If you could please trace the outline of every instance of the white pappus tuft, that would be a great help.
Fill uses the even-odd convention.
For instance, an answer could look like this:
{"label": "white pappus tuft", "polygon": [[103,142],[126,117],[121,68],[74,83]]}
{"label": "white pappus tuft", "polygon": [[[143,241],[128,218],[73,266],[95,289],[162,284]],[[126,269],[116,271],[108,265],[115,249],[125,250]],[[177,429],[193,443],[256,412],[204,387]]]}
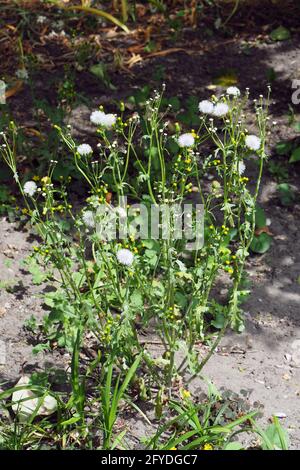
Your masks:
{"label": "white pappus tuft", "polygon": [[214,109],[214,105],[211,101],[207,100],[204,100],[199,103],[199,111],[204,114],[212,114]]}
{"label": "white pappus tuft", "polygon": [[83,143],[85,144],[81,144],[77,147],[77,151],[81,156],[85,156],[89,155],[93,153],[93,151],[92,147],[88,144],[87,144]]}
{"label": "white pappus tuft", "polygon": [[241,175],[243,175],[246,169],[246,166],[244,162],[243,161],[239,161],[237,164],[237,171],[241,177]]}
{"label": "white pappus tuft", "polygon": [[117,251],[116,256],[119,263],[124,265],[126,266],[131,266],[134,260],[134,256],[132,252],[130,250],[126,249],[121,249]]}
{"label": "white pappus tuft", "polygon": [[226,93],[226,94],[231,96],[238,97],[241,95],[240,89],[238,87],[234,86],[231,86],[227,88]]}
{"label": "white pappus tuft", "polygon": [[225,103],[217,103],[214,107],[213,112],[212,114],[217,117],[222,117],[227,115],[229,111],[229,106]]}
{"label": "white pappus tuft", "polygon": [[24,184],[23,190],[26,195],[32,196],[36,193],[37,189],[37,186],[35,182],[33,181],[29,181]]}
{"label": "white pappus tuft", "polygon": [[258,137],[254,135],[247,135],[245,139],[245,145],[251,150],[256,151],[260,149],[261,145],[261,139]]}
{"label": "white pappus tuft", "polygon": [[179,147],[190,147],[194,145],[195,141],[195,140],[194,136],[190,133],[186,133],[181,135],[178,137],[178,143]]}
{"label": "white pappus tuft", "polygon": [[84,211],[82,215],[82,219],[85,225],[90,228],[94,228],[95,226],[95,219],[93,211],[87,210],[85,211]]}
{"label": "white pappus tuft", "polygon": [[116,115],[112,114],[106,114],[102,111],[93,111],[90,117],[90,121],[94,124],[100,126],[102,126],[108,129],[110,129],[116,122]]}

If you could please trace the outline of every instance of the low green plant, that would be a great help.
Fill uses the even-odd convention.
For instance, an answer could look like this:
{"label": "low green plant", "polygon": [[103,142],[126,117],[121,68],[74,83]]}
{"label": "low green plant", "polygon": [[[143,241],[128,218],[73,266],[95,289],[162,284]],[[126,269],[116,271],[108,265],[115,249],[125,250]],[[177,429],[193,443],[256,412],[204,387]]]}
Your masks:
{"label": "low green plant", "polygon": [[[175,450],[183,451],[192,450],[243,450],[247,448],[240,437],[244,434],[252,434],[256,441],[254,447],[263,450],[288,450],[289,444],[287,433],[281,426],[277,418],[273,417],[273,423],[264,430],[256,421],[260,414],[259,410],[250,411],[238,410],[232,411],[230,399],[224,399],[211,383],[208,383],[208,397],[198,405],[187,390],[181,390],[181,400],[172,400],[169,404],[170,414],[176,415],[159,427],[154,436],[146,442],[146,449]],[[246,402],[244,408],[248,408]]]}
{"label": "low green plant", "polygon": [[[39,449],[55,447],[59,449],[68,448],[97,448],[103,450],[123,447],[122,441],[128,429],[119,433],[115,431],[115,425],[121,409],[126,404],[131,405],[131,400],[127,394],[127,390],[136,373],[141,358],[139,355],[128,370],[121,370],[121,364],[117,375],[115,369],[115,363],[112,357],[109,363],[101,364],[101,355],[99,355],[91,362],[86,370],[82,368],[79,359],[81,336],[79,331],[73,349],[70,376],[66,375],[64,382],[64,387],[70,386],[70,392],[52,392],[49,385],[51,378],[49,373],[36,373],[31,375],[29,383],[15,386],[0,393],[0,398],[2,417],[0,425],[0,448],[11,450]],[[35,408],[31,405],[29,413],[27,404],[32,397],[24,397],[18,401],[19,407],[9,414],[8,412],[14,403],[11,397],[14,393],[23,390],[33,392],[39,399]],[[40,407],[44,399],[50,393],[55,398],[56,407],[51,414],[55,413],[55,417],[45,417],[40,414]],[[93,430],[97,432],[97,436],[94,436]],[[134,405],[135,409],[139,411],[138,407]]]}
{"label": "low green plant", "polygon": [[[22,182],[17,170],[16,145],[17,130],[13,122],[3,138],[1,153],[24,197],[25,207],[34,229],[43,241],[34,249],[35,261],[30,268],[36,274],[38,265],[44,267],[57,292],[48,294],[46,301],[52,309],[43,326],[48,341],[73,350],[79,330],[83,339],[86,332],[91,332],[105,362],[110,357],[121,360],[130,368],[137,354],[141,355],[141,362],[147,370],[147,380],[158,380],[170,388],[176,375],[183,375],[187,368],[192,375],[197,375],[210,358],[228,327],[239,331],[243,329],[240,287],[244,267],[254,235],[256,218],[256,202],[264,165],[267,107],[262,98],[256,106],[258,136],[248,136],[242,116],[248,97],[241,97],[234,87],[225,97],[199,103],[203,112],[198,129],[183,133],[179,124],[167,120],[168,109],[162,113],[162,95],[157,93],[141,107],[141,115],[124,116],[124,105],[120,103],[121,115],[105,114],[103,110],[94,112],[91,118],[96,125],[99,144],[95,150],[88,144],[77,145],[68,129],[55,126],[71,155],[64,165],[73,165],[84,181],[87,198],[83,208],[73,207],[68,197],[68,179],[62,177],[58,184],[52,179],[57,161],[51,163],[48,174],[39,180]],[[169,236],[140,237],[141,207],[134,207],[139,202],[149,212],[166,207],[182,207],[192,197],[189,227],[196,230],[197,240],[192,246],[188,236],[176,237],[174,220],[166,218],[164,229]],[[230,297],[223,309],[223,322],[215,336],[212,331],[215,303],[210,293],[222,271],[231,282]],[[139,335],[139,331],[153,328],[162,345],[159,357],[154,357]],[[245,161],[255,151],[259,169],[253,193],[248,186],[248,177],[244,176]],[[107,236],[109,221],[118,213],[117,234],[112,237]],[[210,351],[202,358],[197,351],[198,341],[210,343]],[[119,238],[123,223],[119,211],[127,214],[128,234]],[[203,212],[200,226],[196,220],[197,204],[201,203]],[[199,236],[204,225],[204,244]],[[183,357],[179,364],[176,360],[177,353]],[[126,196],[128,207],[122,205]]]}

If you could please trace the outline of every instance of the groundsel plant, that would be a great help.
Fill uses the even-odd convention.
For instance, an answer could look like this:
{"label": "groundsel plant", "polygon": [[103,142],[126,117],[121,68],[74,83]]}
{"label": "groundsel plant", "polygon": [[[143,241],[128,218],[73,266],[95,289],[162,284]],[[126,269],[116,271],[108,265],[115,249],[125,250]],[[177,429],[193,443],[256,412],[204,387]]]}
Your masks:
{"label": "groundsel plant", "polygon": [[[65,160],[65,165],[75,165],[79,179],[84,186],[86,198],[82,208],[73,208],[68,193],[69,179],[54,180],[53,173],[56,163],[52,160],[47,176],[28,181],[17,173],[16,128],[13,123],[2,137],[1,154],[10,168],[23,196],[32,225],[42,241],[34,250],[35,261],[44,267],[57,290],[47,301],[52,310],[44,325],[44,332],[60,346],[74,347],[75,338],[82,346],[88,333],[93,336],[94,346],[101,353],[104,361],[112,357],[125,368],[129,368],[138,354],[141,358],[139,369],[148,373],[138,381],[144,384],[153,378],[171,388],[174,378],[188,369],[191,377],[199,373],[214,351],[228,327],[242,331],[243,319],[240,304],[243,293],[240,287],[244,268],[255,229],[255,210],[263,169],[268,118],[268,99],[261,97],[254,102],[257,126],[255,132],[246,130],[244,110],[249,101],[248,90],[245,95],[232,86],[224,96],[205,99],[199,102],[200,124],[198,129],[183,129],[175,122],[170,108],[162,112],[162,94],[156,93],[146,102],[143,114],[127,115],[121,102],[119,115],[106,113],[103,109],[93,111],[90,117],[98,142],[74,142],[70,128],[63,129],[56,127],[69,152],[70,161]],[[157,208],[183,208],[187,203],[191,207],[188,224],[182,212],[176,222],[160,215],[157,224],[159,235],[139,237],[143,211],[157,213]],[[211,294],[222,274],[231,282],[227,304],[221,306]],[[201,243],[190,244],[187,235],[175,236],[179,219],[191,229],[202,230]],[[145,336],[148,330],[154,331],[160,343],[160,355],[153,354]],[[200,341],[210,344],[209,353],[203,357],[197,347]],[[248,162],[258,170],[251,182],[247,176]],[[201,206],[202,222],[199,227],[195,223],[196,206]],[[118,221],[111,231],[111,220]]]}

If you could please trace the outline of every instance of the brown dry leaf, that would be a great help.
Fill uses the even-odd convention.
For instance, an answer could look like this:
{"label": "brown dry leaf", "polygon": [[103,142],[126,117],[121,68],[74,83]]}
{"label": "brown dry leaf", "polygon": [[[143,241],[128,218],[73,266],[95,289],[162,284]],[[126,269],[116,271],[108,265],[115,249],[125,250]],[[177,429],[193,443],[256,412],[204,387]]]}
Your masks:
{"label": "brown dry leaf", "polygon": [[190,22],[192,27],[195,28],[196,28],[197,24],[197,0],[192,0],[191,3],[191,7]]}
{"label": "brown dry leaf", "polygon": [[39,138],[40,140],[45,141],[45,137],[37,130],[33,128],[25,128],[24,132],[25,132],[26,135],[31,136],[35,136]]}
{"label": "brown dry leaf", "polygon": [[131,46],[126,50],[130,53],[131,53],[135,54],[139,52],[143,52],[144,48],[146,45],[146,43],[144,42],[142,43]]}
{"label": "brown dry leaf", "polygon": [[17,81],[13,87],[6,90],[5,93],[5,98],[7,99],[11,97],[20,92],[23,87],[23,81]]}
{"label": "brown dry leaf", "polygon": [[291,378],[290,374],[287,373],[283,375],[282,378],[283,379],[286,381],[290,381],[291,379]]}
{"label": "brown dry leaf", "polygon": [[133,67],[135,64],[143,60],[142,56],[139,54],[133,54],[125,63],[129,68]]}
{"label": "brown dry leaf", "polygon": [[4,307],[0,307],[0,317],[5,315],[6,313],[6,309]]}
{"label": "brown dry leaf", "polygon": [[107,39],[111,39],[117,37],[119,34],[119,30],[118,32],[117,28],[112,28],[108,29],[105,33],[105,35]]}
{"label": "brown dry leaf", "polygon": [[17,30],[17,28],[15,26],[8,24],[4,26],[6,27],[4,28],[6,28],[13,31],[14,32],[18,31]]}
{"label": "brown dry leaf", "polygon": [[136,15],[138,18],[142,18],[147,13],[147,9],[146,6],[139,3],[137,5],[136,3],[135,9]]}
{"label": "brown dry leaf", "polygon": [[163,57],[170,54],[180,52],[185,52],[185,53],[190,55],[194,53],[194,51],[183,49],[185,48],[169,48],[171,49],[167,49],[160,51],[151,53],[146,56],[146,58],[159,56]]}
{"label": "brown dry leaf", "polygon": [[268,226],[267,226],[260,228],[255,231],[255,235],[258,236],[263,233],[265,233],[271,236],[273,236],[273,234],[270,230]]}
{"label": "brown dry leaf", "polygon": [[47,32],[49,27],[47,26],[49,25],[45,25],[40,34],[40,39],[41,41],[43,37]]}
{"label": "brown dry leaf", "polygon": [[112,198],[112,193],[110,192],[109,191],[106,195],[106,202],[109,203],[110,203],[110,202]]}

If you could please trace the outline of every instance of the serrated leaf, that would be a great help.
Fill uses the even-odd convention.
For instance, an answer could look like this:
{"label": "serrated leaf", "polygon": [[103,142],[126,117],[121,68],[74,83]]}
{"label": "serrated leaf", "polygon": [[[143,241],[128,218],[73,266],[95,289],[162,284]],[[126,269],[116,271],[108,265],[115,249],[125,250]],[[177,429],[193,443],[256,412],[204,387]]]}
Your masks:
{"label": "serrated leaf", "polygon": [[47,278],[47,273],[43,272],[40,267],[34,259],[29,259],[26,263],[28,271],[29,271],[32,276],[32,280],[33,284],[38,285],[42,284]]}

